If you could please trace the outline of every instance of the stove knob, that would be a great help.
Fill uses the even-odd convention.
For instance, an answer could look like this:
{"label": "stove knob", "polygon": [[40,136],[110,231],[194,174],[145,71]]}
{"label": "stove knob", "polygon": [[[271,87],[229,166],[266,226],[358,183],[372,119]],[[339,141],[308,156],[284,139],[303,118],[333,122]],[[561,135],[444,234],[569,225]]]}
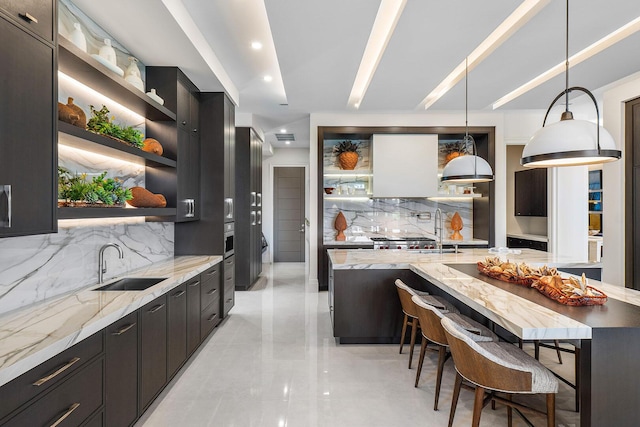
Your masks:
{"label": "stove knob", "polygon": [[402,249],[402,247],[401,246],[397,246],[397,249]]}

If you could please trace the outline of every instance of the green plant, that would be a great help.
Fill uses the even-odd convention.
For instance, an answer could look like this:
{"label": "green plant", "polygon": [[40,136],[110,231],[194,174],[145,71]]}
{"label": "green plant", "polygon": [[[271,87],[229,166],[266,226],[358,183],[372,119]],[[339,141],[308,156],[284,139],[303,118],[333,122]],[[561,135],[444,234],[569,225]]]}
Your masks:
{"label": "green plant", "polygon": [[359,153],[360,143],[353,143],[349,140],[345,140],[334,146],[333,151],[334,154],[338,155],[342,153],[348,152],[352,152]]}
{"label": "green plant", "polygon": [[116,204],[124,204],[127,200],[131,200],[133,197],[131,190],[124,187],[121,181],[116,178],[105,178],[107,173],[106,171],[88,181],[86,173],[80,174],[73,174],[65,168],[59,166],[58,171],[58,189],[59,199],[63,199],[74,202],[84,202],[92,204],[102,203],[109,206]]}
{"label": "green plant", "polygon": [[122,140],[135,147],[139,148],[143,148],[143,136],[141,132],[130,126],[123,127],[113,122],[114,118],[113,116],[109,117],[109,111],[104,104],[100,110],[96,110],[93,105],[90,105],[90,111],[92,116],[87,123],[87,129],[96,133],[105,135]]}

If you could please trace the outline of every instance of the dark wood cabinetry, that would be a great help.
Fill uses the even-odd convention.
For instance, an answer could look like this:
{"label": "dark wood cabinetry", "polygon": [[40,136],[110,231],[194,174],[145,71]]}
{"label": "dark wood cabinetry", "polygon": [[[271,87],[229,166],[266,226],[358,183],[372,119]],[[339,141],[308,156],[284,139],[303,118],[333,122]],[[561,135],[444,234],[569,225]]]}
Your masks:
{"label": "dark wood cabinetry", "polygon": [[140,349],[141,353],[140,358],[139,407],[142,413],[164,386],[167,380],[167,296],[165,295],[140,308],[139,316],[141,340]]}
{"label": "dark wood cabinetry", "polygon": [[547,217],[547,169],[542,168],[540,169],[532,169],[515,172],[515,195],[514,200],[515,212],[515,216],[524,216]]}
{"label": "dark wood cabinetry", "polygon": [[222,265],[218,264],[208,269],[200,275],[201,281],[201,292],[200,296],[201,306],[200,322],[201,334],[201,340],[205,339],[213,329],[213,328],[219,324],[222,318],[221,313],[221,277]]}
{"label": "dark wood cabinetry", "polygon": [[[165,106],[176,112],[176,121],[147,121],[146,126],[147,137],[155,138],[165,147],[175,152],[177,163],[177,180],[175,193],[168,196],[168,200],[175,200],[176,212],[176,222],[195,221],[199,219],[201,207],[200,190],[200,164],[199,159],[200,155],[198,89],[177,67],[146,67],[146,83],[147,89],[156,88],[165,100]],[[147,184],[155,187],[168,187],[172,177],[160,168],[147,173]]]}
{"label": "dark wood cabinetry", "polygon": [[530,239],[511,237],[507,237],[507,246],[510,248],[525,248],[538,250],[547,252],[548,243],[544,241],[530,240]]}
{"label": "dark wood cabinetry", "polygon": [[237,290],[246,290],[256,282],[262,270],[262,254],[261,250],[262,238],[262,141],[253,129],[245,127],[237,127],[236,131],[235,154],[235,184],[236,196],[234,253],[235,251],[235,285]]}
{"label": "dark wood cabinetry", "polygon": [[167,374],[170,379],[183,364],[187,357],[187,297],[186,284],[182,284],[170,292],[167,297],[167,312],[168,316],[167,321]]}
{"label": "dark wood cabinetry", "polygon": [[[50,43],[54,44],[57,36],[57,28],[56,24],[57,20],[57,1],[53,0],[0,0],[0,11],[17,23],[33,34],[40,37]],[[2,39],[5,43],[7,39]]]}
{"label": "dark wood cabinetry", "polygon": [[187,354],[190,355],[195,351],[201,342],[200,331],[201,305],[201,276],[199,275],[186,282],[187,300],[187,330],[186,334],[187,346]]}
{"label": "dark wood cabinetry", "polygon": [[[54,6],[48,2],[2,0],[0,4],[0,10],[21,13],[31,10],[39,16],[40,9],[49,10],[32,26],[18,17],[10,20],[0,13],[0,60],[3,64],[0,81],[0,92],[2,99],[0,110],[0,128],[2,132],[2,141],[0,145],[0,237],[57,232],[56,204],[57,186],[57,107],[57,52],[52,44],[46,43],[23,29],[22,23],[31,30],[48,25],[48,33],[57,26],[52,22]],[[54,40],[49,34],[48,41]]]}
{"label": "dark wood cabinetry", "polygon": [[224,222],[233,221],[233,196],[229,196],[232,186],[233,175],[230,175],[232,167],[229,163],[230,154],[235,142],[235,107],[229,98],[223,93],[200,93],[199,121],[200,125],[200,196],[201,202],[200,221],[175,224],[175,251],[177,255],[222,255],[224,251]]}
{"label": "dark wood cabinetry", "polygon": [[134,312],[123,318],[106,328],[105,333],[105,370],[108,374],[105,378],[105,411],[106,425],[113,427],[125,427],[130,425],[138,418],[138,344],[139,340],[138,313]]}
{"label": "dark wood cabinetry", "polygon": [[228,257],[224,260],[224,279],[222,312],[222,317],[225,318],[235,303],[235,259],[235,255]]}

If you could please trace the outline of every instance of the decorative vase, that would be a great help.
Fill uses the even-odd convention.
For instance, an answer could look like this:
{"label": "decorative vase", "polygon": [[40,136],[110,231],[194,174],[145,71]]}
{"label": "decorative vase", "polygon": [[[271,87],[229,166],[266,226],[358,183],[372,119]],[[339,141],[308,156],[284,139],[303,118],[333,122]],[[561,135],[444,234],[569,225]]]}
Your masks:
{"label": "decorative vase", "polygon": [[157,208],[166,207],[166,201],[165,197],[161,194],[155,194],[145,189],[145,188],[136,186],[131,188],[133,198],[126,203],[134,207],[144,207]]}
{"label": "decorative vase", "polygon": [[73,44],[83,51],[87,53],[87,46],[86,39],[82,31],[80,24],[76,22],[74,25],[74,29],[71,34],[71,40]]}
{"label": "decorative vase", "polygon": [[111,44],[111,40],[106,38],[104,40],[104,44],[99,50],[99,56],[106,60],[108,62],[117,67],[116,53]]}
{"label": "decorative vase", "polygon": [[65,122],[84,129],[86,128],[87,121],[85,112],[79,107],[73,103],[74,99],[70,96],[66,105],[59,102],[58,105],[58,119]]}
{"label": "decorative vase", "polygon": [[141,78],[141,75],[137,65],[138,61],[135,57],[129,57],[130,64],[125,71],[124,76],[125,80],[133,85],[138,89],[144,92],[144,84]]}
{"label": "decorative vase", "polygon": [[338,232],[335,239],[337,241],[344,241],[346,240],[346,236],[344,234],[344,230],[346,230],[347,226],[347,222],[345,217],[342,212],[339,212],[334,222],[334,227]]}
{"label": "decorative vase", "polygon": [[340,168],[344,170],[353,170],[358,162],[359,156],[357,152],[343,152],[338,155],[338,160]]}
{"label": "decorative vase", "polygon": [[148,92],[146,94],[147,96],[155,101],[161,105],[163,105],[165,101],[164,100],[164,99],[160,97],[157,93],[155,88],[153,88]]}
{"label": "decorative vase", "polygon": [[147,138],[143,141],[143,145],[142,149],[143,151],[159,155],[160,157],[163,153],[163,148],[161,144],[155,139],[151,138]]}
{"label": "decorative vase", "polygon": [[450,238],[453,240],[463,240],[463,236],[461,235],[460,230],[462,230],[463,226],[463,222],[461,217],[458,212],[455,212],[451,220],[451,227],[453,231],[453,233]]}

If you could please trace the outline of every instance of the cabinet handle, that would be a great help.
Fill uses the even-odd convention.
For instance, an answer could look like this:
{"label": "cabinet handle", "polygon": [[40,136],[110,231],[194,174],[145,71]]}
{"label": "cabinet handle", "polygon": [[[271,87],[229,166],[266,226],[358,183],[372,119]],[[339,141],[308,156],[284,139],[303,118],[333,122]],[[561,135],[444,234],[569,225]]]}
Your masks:
{"label": "cabinet handle", "polygon": [[117,331],[112,333],[112,335],[117,336],[124,334],[126,332],[135,326],[136,326],[136,324],[135,322],[124,326]]}
{"label": "cabinet handle", "polygon": [[229,298],[231,299],[226,300],[227,303],[229,303],[233,301],[233,299]]}
{"label": "cabinet handle", "polygon": [[50,427],[56,427],[62,423],[65,419],[71,415],[71,413],[75,411],[80,405],[80,403],[73,403],[62,416],[55,421]]}
{"label": "cabinet handle", "polygon": [[257,219],[256,212],[257,211],[251,211],[251,225],[254,226],[257,224],[256,217]]}
{"label": "cabinet handle", "polygon": [[256,206],[257,201],[256,203],[257,197],[256,192],[252,192],[250,193],[251,197],[251,206]]}
{"label": "cabinet handle", "polygon": [[197,133],[198,130],[195,128],[192,130],[192,132]]}
{"label": "cabinet handle", "polygon": [[12,200],[11,185],[0,185],[0,206],[7,205],[3,210],[7,213],[2,217],[0,217],[0,228],[11,228],[12,206]]}
{"label": "cabinet handle", "polygon": [[214,313],[214,314],[210,316],[207,320],[209,322],[213,321],[217,316],[217,313]]}
{"label": "cabinet handle", "polygon": [[184,290],[180,290],[180,291],[172,296],[174,298],[178,298],[185,294],[186,292]]}
{"label": "cabinet handle", "polygon": [[192,287],[196,286],[200,284],[200,281],[196,281],[188,285],[191,287]]}
{"label": "cabinet handle", "polygon": [[27,12],[24,13],[19,13],[19,16],[26,21],[30,23],[32,22],[37,24],[39,20],[32,15]]}
{"label": "cabinet handle", "polygon": [[186,121],[182,121],[181,125],[182,124],[184,126],[186,126],[187,122]]}
{"label": "cabinet handle", "polygon": [[263,206],[262,205],[262,193],[258,192],[257,195],[258,200],[257,205],[259,207]]}
{"label": "cabinet handle", "polygon": [[166,304],[161,304],[159,305],[158,305],[149,310],[147,311],[152,314],[163,308],[165,305]]}
{"label": "cabinet handle", "polygon": [[207,292],[207,295],[211,295],[217,291],[217,289],[215,288]]}
{"label": "cabinet handle", "polygon": [[207,275],[211,275],[219,273],[218,272],[218,270],[216,269],[210,272],[207,272]]}
{"label": "cabinet handle", "polygon": [[72,358],[69,362],[62,366],[52,373],[38,380],[31,385],[38,386],[39,386],[49,381],[59,375],[65,371],[80,360],[80,358],[76,357]]}
{"label": "cabinet handle", "polygon": [[234,277],[229,277],[224,280],[228,281],[231,281],[233,278]]}
{"label": "cabinet handle", "polygon": [[258,219],[258,225],[261,225],[262,217],[262,211],[260,210],[261,211],[257,211]]}

